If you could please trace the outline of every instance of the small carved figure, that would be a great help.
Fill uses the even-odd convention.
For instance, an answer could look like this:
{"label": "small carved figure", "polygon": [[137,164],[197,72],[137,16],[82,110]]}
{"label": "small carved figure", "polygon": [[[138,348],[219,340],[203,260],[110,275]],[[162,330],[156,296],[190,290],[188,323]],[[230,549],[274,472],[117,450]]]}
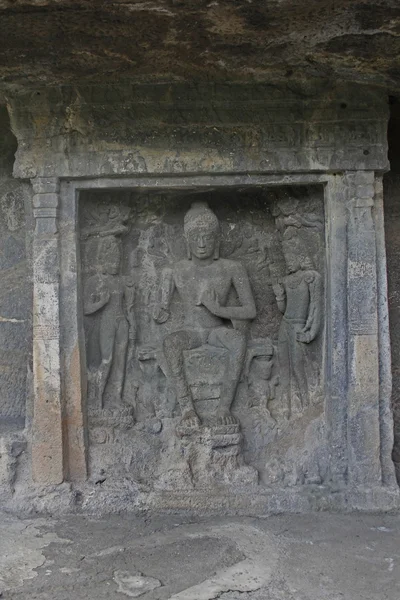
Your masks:
{"label": "small carved figure", "polygon": [[267,411],[268,415],[270,414],[268,405],[270,401],[275,399],[275,389],[278,384],[278,377],[273,375],[274,361],[274,346],[269,338],[258,338],[250,341],[248,347],[244,375],[249,387],[259,406]]}
{"label": "small carved figure", "polygon": [[[157,323],[164,323],[169,317],[169,309],[174,291],[178,292],[184,306],[185,318],[184,329],[167,335],[163,344],[164,354],[176,391],[182,415],[182,426],[195,428],[201,423],[195,409],[191,390],[186,378],[184,367],[184,352],[199,347],[205,343],[228,350],[228,358],[225,372],[221,374],[222,389],[217,412],[217,424],[222,425],[236,424],[237,421],[230,411],[244,363],[246,350],[246,326],[256,315],[256,308],[249,280],[245,269],[240,262],[219,258],[220,228],[218,219],[206,203],[197,202],[192,204],[184,219],[184,230],[187,246],[188,258],[177,263],[173,269],[168,269],[163,273],[160,293],[161,297],[154,316]],[[228,306],[227,302],[233,287],[236,292],[240,306]]]}
{"label": "small carved figure", "polygon": [[85,226],[81,231],[81,239],[86,240],[94,235],[102,237],[122,235],[128,231],[127,223],[130,215],[130,208],[113,204],[105,204],[97,205],[93,207],[85,206],[84,210],[85,216]]}
{"label": "small carved figure", "polygon": [[311,213],[305,214],[301,214],[298,210],[299,203],[298,199],[287,195],[276,202],[273,208],[272,214],[275,218],[276,227],[280,234],[283,236],[288,227],[293,227],[297,229],[304,227],[316,229],[318,231],[323,231],[323,221],[318,215]]}
{"label": "small carved figure", "polygon": [[99,336],[100,354],[101,362],[96,374],[92,374],[98,386],[96,392],[103,408],[105,389],[112,372],[113,394],[116,399],[122,401],[129,338],[134,343],[135,333],[135,321],[133,312],[134,294],[133,283],[127,278],[123,278],[120,273],[121,261],[121,252],[120,241],[113,236],[108,236],[101,240],[99,248],[99,263],[101,272],[89,278],[85,287],[84,300],[84,314],[89,316],[101,310]]}
{"label": "small carved figure", "polygon": [[284,235],[282,247],[288,273],[281,281],[274,284],[273,288],[279,309],[283,314],[279,331],[278,346],[281,391],[287,417],[290,417],[292,399],[294,392],[298,394],[302,409],[308,404],[309,389],[306,372],[306,363],[307,359],[304,349],[304,344],[308,344],[315,339],[319,331],[321,322],[322,296],[322,282],[320,274],[312,268],[311,261],[306,255],[299,239],[289,230]]}

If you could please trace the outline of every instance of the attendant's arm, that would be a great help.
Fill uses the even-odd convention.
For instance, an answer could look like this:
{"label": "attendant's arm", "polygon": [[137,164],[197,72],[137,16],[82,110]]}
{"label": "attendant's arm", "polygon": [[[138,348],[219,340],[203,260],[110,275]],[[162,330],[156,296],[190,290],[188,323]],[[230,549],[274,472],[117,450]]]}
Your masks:
{"label": "attendant's arm", "polygon": [[306,280],[309,286],[310,297],[309,310],[306,324],[302,332],[297,333],[298,341],[309,343],[314,340],[318,333],[321,325],[322,297],[322,279],[320,274],[315,271],[311,271],[306,274]]}
{"label": "attendant's arm", "polygon": [[84,294],[84,314],[87,315],[93,314],[99,310],[108,303],[110,297],[110,293],[108,289],[104,286],[99,277],[94,276],[88,280],[86,288]]}
{"label": "attendant's arm", "polygon": [[170,316],[169,309],[173,294],[174,293],[175,285],[172,269],[165,269],[162,274],[161,279],[159,290],[159,297],[160,299],[155,309],[153,317],[155,321],[159,323],[163,323],[168,320],[169,316]]}
{"label": "attendant's arm", "polygon": [[276,299],[278,308],[282,314],[284,314],[286,309],[286,294],[284,286],[280,283],[277,283],[272,286]]}
{"label": "attendant's arm", "polygon": [[127,318],[129,323],[129,337],[132,341],[136,339],[136,323],[134,311],[135,293],[135,284],[133,278],[129,277],[125,277],[123,281],[124,281],[124,294],[126,305],[127,314]]}

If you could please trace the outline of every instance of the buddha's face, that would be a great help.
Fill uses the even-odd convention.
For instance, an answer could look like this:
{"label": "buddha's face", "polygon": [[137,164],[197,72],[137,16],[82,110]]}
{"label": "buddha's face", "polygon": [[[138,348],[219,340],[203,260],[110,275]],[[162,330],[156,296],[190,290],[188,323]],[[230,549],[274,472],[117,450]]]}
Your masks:
{"label": "buddha's face", "polygon": [[208,259],[214,256],[216,247],[218,242],[218,233],[209,227],[199,227],[201,226],[190,229],[186,236],[191,255],[200,260]]}

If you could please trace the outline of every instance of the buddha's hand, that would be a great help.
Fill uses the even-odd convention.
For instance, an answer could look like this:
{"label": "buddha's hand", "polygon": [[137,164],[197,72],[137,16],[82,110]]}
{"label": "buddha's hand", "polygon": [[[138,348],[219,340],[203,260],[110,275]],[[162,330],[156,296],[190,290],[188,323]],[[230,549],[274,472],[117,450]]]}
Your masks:
{"label": "buddha's hand", "polygon": [[153,314],[153,318],[156,322],[160,324],[165,323],[168,319],[170,315],[169,311],[166,309],[160,306],[156,306],[156,307]]}
{"label": "buddha's hand", "polygon": [[204,291],[201,297],[201,303],[213,314],[220,317],[220,310],[221,308],[218,297],[214,289],[209,289]]}

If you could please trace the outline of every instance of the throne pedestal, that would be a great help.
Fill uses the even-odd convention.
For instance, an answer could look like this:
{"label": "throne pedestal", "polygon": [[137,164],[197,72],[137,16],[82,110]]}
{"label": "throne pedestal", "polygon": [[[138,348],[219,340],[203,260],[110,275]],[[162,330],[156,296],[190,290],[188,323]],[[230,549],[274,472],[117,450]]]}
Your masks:
{"label": "throne pedestal", "polygon": [[258,484],[258,473],[256,469],[245,464],[242,455],[242,445],[243,437],[238,423],[226,425],[217,425],[215,419],[221,392],[221,382],[225,373],[228,356],[227,349],[213,347],[206,344],[196,349],[185,352],[185,368],[187,380],[191,388],[196,410],[203,424],[197,429],[177,425],[174,452],[177,459],[172,468],[168,465],[159,479],[158,486],[164,489],[175,489],[180,486],[187,488],[188,484],[194,489],[224,486],[230,486],[247,488]]}

